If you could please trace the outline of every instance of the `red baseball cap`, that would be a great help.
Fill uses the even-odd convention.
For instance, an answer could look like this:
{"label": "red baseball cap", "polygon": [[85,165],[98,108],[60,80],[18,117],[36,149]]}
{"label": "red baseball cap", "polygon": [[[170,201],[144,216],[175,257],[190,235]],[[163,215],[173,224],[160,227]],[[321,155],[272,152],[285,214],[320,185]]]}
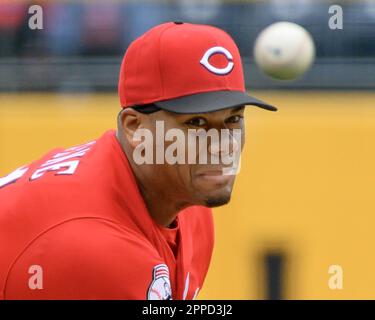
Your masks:
{"label": "red baseball cap", "polygon": [[246,93],[240,53],[233,39],[223,30],[210,26],[179,22],[170,22],[156,26],[131,43],[126,52],[121,66],[118,89],[122,108],[132,107],[152,104],[162,109],[177,113],[204,113],[244,105],[253,105],[276,112],[276,108]]}

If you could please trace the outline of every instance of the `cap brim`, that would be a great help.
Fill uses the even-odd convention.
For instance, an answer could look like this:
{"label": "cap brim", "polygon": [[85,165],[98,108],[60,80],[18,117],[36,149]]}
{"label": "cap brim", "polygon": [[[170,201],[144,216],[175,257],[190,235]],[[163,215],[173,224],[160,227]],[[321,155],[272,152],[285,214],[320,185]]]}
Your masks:
{"label": "cap brim", "polygon": [[245,93],[240,91],[232,91],[227,90],[223,91],[216,91],[200,93],[167,100],[155,102],[153,103],[160,108],[171,112],[184,114],[197,113],[202,113],[211,112],[244,105],[253,105],[271,111],[277,111],[277,108]]}

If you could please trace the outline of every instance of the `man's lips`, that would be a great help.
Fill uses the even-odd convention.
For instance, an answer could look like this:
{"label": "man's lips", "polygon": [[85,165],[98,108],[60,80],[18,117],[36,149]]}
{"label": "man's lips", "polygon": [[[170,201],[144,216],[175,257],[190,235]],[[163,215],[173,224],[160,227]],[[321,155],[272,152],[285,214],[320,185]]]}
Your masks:
{"label": "man's lips", "polygon": [[201,176],[201,175],[214,176],[223,175],[223,170],[221,169],[217,170],[209,170],[201,172],[200,172],[196,175]]}
{"label": "man's lips", "polygon": [[222,169],[218,170],[208,170],[200,172],[197,175],[197,177],[205,181],[210,183],[221,184],[226,184],[231,180],[232,176],[228,175],[224,175]]}

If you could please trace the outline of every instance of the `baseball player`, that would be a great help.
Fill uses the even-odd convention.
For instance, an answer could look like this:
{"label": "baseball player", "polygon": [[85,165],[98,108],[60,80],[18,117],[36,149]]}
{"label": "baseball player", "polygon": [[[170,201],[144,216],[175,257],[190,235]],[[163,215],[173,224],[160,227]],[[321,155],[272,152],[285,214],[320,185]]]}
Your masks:
{"label": "baseball player", "polygon": [[[190,129],[239,129],[244,134],[243,119],[244,105],[252,105],[275,111],[274,107],[246,94],[239,51],[234,42],[226,32],[211,26],[176,22],[169,22],[154,27],[132,43],[124,56],[119,77],[119,93],[122,110],[118,113],[118,130],[109,130],[97,139],[67,149],[57,148],[32,163],[22,166],[0,180],[0,299],[194,299],[203,285],[210,261],[214,243],[214,232],[211,208],[226,204],[230,198],[235,175],[223,174],[224,164],[186,163],[182,164],[156,163],[139,164],[134,156],[140,144],[137,133],[147,130],[154,135],[150,148],[152,152],[160,147],[156,142],[156,122],[162,122],[165,129],[178,129],[185,134]],[[206,153],[220,152],[208,144]],[[165,141],[165,147],[171,146],[172,141]]]}

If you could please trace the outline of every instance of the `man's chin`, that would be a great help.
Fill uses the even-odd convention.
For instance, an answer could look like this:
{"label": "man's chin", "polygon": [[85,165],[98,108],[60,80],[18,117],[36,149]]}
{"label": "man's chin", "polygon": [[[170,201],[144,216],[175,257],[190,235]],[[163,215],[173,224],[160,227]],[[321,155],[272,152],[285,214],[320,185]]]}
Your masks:
{"label": "man's chin", "polygon": [[204,179],[197,179],[196,182],[197,182],[194,186],[195,191],[194,193],[197,200],[199,199],[199,203],[204,206],[212,208],[221,206],[227,204],[230,200],[235,178],[236,177],[232,176],[224,181],[207,181]]}
{"label": "man's chin", "polygon": [[212,196],[205,199],[205,206],[211,208],[222,206],[228,203],[229,203],[231,196],[229,193],[228,195],[216,196]]}

